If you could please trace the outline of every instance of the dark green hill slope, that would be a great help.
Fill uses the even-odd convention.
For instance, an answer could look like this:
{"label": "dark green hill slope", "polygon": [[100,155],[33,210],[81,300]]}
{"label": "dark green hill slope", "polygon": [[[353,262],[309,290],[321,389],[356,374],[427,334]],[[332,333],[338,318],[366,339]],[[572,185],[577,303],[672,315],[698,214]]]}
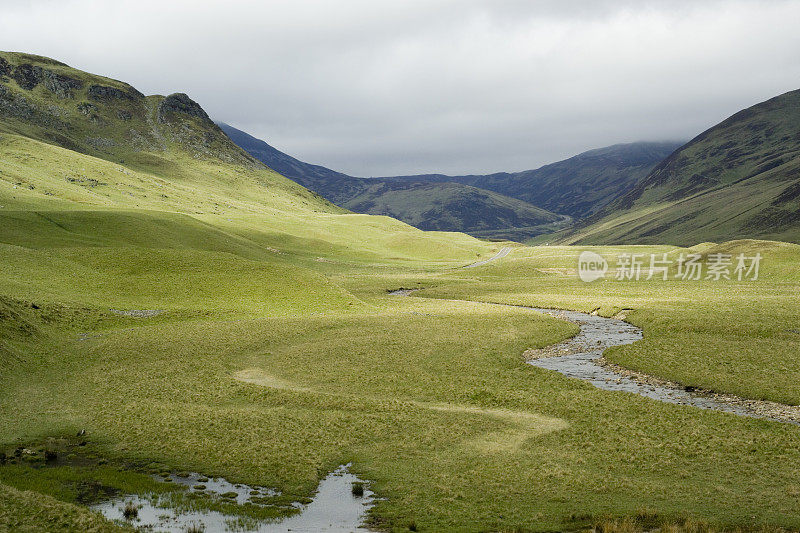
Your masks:
{"label": "dark green hill slope", "polygon": [[655,243],[692,244],[704,241],[721,241],[739,238],[762,238],[800,242],[800,90],[781,95],[741,111],[699,135],[662,162],[632,190],[610,204],[568,238],[569,242],[594,243]]}
{"label": "dark green hill slope", "polygon": [[366,184],[363,179],[356,178],[321,166],[307,163],[299,160],[278,150],[267,143],[247,133],[222,122],[216,123],[231,140],[255,158],[277,172],[289,178],[307,188],[316,192],[337,205],[344,205],[350,198],[364,190]]}
{"label": "dark green hill slope", "polygon": [[364,190],[346,202],[345,206],[357,212],[373,214],[386,214],[426,230],[449,230],[453,228],[466,228],[471,234],[491,236],[501,233],[518,234],[528,227],[538,227],[538,232],[532,229],[534,235],[542,231],[541,225],[568,221],[568,217],[562,217],[536,207],[528,203],[493,192],[457,183],[396,182],[377,180],[366,180],[370,183]]}
{"label": "dark green hill slope", "polygon": [[423,229],[462,231],[475,235],[523,240],[561,228],[570,220],[591,216],[613,199],[626,192],[680,144],[672,142],[642,142],[616,145],[589,151],[559,162],[523,172],[457,176],[435,174],[373,178],[357,178],[324,167],[303,162],[276,149],[265,142],[224,123],[217,124],[237,144],[266,165],[338,205],[357,212],[392,216]]}

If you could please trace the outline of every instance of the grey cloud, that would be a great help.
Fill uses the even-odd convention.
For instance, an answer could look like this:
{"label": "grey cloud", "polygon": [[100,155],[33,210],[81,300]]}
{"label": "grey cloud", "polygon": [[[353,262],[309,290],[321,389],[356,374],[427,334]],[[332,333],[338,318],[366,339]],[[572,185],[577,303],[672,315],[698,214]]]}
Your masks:
{"label": "grey cloud", "polygon": [[422,172],[485,172],[531,168],[599,146],[628,141],[689,138],[743,107],[800,86],[800,36],[791,22],[800,19],[800,1],[581,1],[463,0],[235,2],[158,2],[146,0],[103,3],[83,0],[14,2],[4,6],[0,27],[0,47],[53,56],[76,67],[123,79],[147,93],[188,92],[215,118],[233,124],[302,159],[358,175],[381,175]]}

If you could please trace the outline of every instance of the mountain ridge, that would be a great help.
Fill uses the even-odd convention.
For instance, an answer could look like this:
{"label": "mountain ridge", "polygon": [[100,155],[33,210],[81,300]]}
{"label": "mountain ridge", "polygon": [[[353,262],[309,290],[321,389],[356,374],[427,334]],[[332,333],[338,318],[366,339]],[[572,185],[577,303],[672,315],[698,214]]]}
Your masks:
{"label": "mountain ridge", "polygon": [[359,213],[390,216],[424,230],[459,231],[482,237],[527,237],[551,230],[553,224],[564,223],[566,218],[518,199],[464,184],[433,184],[425,182],[401,182],[371,178],[358,178],[317,165],[303,162],[273,147],[264,141],[222,122],[217,122],[221,129],[237,144],[266,165],[338,205]]}
{"label": "mountain ridge", "polygon": [[[273,147],[264,141],[225,123],[217,123],[231,139],[257,159],[338,205],[357,212],[392,216],[425,230],[463,231],[477,236],[524,240],[562,228],[572,219],[590,215],[611,200],[612,196],[643,177],[648,170],[676,147],[678,143],[631,143],[595,149],[566,160],[528,171],[485,175],[451,176],[440,174],[360,178],[301,161]],[[575,175],[575,161],[588,163]],[[547,195],[561,201],[544,201]],[[599,176],[593,186],[585,183]],[[571,185],[560,190],[571,179]]]}
{"label": "mountain ridge", "polygon": [[660,161],[682,144],[670,141],[656,142],[642,142],[622,143],[586,151],[566,159],[545,165],[534,169],[517,172],[502,172],[490,174],[456,175],[434,174],[386,177],[382,179],[407,180],[451,181],[476,186],[520,199],[557,213],[565,214],[577,219],[589,216],[611,201],[621,192],[641,179]]}
{"label": "mountain ridge", "polygon": [[658,165],[630,191],[607,205],[604,209],[582,223],[565,237],[565,242],[588,243],[627,242],[636,243],[669,242],[675,244],[748,238],[761,238],[800,242],[800,90],[795,90],[774,97],[739,111],[701,133],[677,150]]}

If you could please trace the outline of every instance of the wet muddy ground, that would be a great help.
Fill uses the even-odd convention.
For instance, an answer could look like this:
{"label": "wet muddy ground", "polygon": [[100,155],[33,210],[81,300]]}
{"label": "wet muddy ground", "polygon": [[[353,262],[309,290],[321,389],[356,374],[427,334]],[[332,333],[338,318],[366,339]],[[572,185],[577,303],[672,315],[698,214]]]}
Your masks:
{"label": "wet muddy ground", "polygon": [[[373,500],[373,493],[362,487],[363,492],[353,489],[354,485],[363,487],[361,480],[347,471],[347,466],[341,466],[321,481],[316,495],[308,505],[296,505],[301,510],[299,514],[277,521],[264,521],[202,509],[188,509],[171,507],[151,495],[131,495],[120,497],[91,506],[109,519],[129,524],[143,531],[151,531],[183,533],[189,531],[219,532],[226,531],[248,531],[262,533],[293,532],[365,532],[369,530],[360,527]],[[261,505],[260,499],[276,495],[272,489],[241,484],[233,484],[221,478],[206,478],[196,473],[187,476],[169,475],[171,482],[184,485],[194,492],[203,492],[213,497],[223,498],[240,505]],[[125,517],[125,508],[136,507],[135,516]]]}

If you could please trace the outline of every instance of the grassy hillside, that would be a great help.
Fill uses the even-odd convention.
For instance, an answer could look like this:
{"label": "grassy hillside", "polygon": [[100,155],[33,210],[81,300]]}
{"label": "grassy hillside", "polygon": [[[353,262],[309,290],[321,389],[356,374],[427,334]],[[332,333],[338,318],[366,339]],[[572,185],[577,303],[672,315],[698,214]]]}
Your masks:
{"label": "grassy hillside", "polygon": [[606,242],[691,244],[704,241],[720,241],[741,238],[764,238],[800,242],[800,90],[784,94],[739,112],[696,137],[661,163],[632,190],[615,201],[567,238],[569,242],[591,243]]}
{"label": "grassy hillside", "polygon": [[376,178],[355,178],[323,167],[302,162],[231,126],[221,123],[220,127],[241,147],[268,166],[338,205],[358,213],[391,216],[421,229],[465,232],[476,236],[508,238],[522,240],[563,226],[569,220],[519,199],[457,183],[436,183],[425,180],[401,182]]}
{"label": "grassy hillside", "polygon": [[543,166],[537,169],[513,173],[500,173],[485,175],[448,176],[442,175],[402,176],[388,179],[408,181],[453,182],[465,184],[497,192],[507,196],[519,199],[553,212],[579,219],[592,215],[611,201],[631,188],[656,165],[681,145],[671,142],[638,142],[627,144],[620,144],[585,152],[568,159]]}
{"label": "grassy hillside", "polygon": [[[271,207],[293,209],[299,206],[329,212],[342,211],[287,179],[269,170],[231,142],[208,117],[199,105],[183,94],[146,97],[128,84],[76,70],[49,59],[5,52],[0,54],[0,139],[3,144],[4,167],[0,178],[17,189],[33,187],[34,196],[47,200],[68,199],[98,205],[103,197],[123,195],[128,206],[160,206],[192,212],[225,211]],[[53,164],[61,155],[56,146],[91,157],[69,157],[74,164],[61,171]],[[0,194],[15,200],[13,190],[4,189]],[[209,203],[204,206],[192,205],[192,197]],[[64,198],[68,189],[73,196]],[[36,153],[36,159],[26,155]]]}
{"label": "grassy hillside", "polygon": [[350,214],[264,166],[232,143],[194,102],[184,95],[146,97],[127,84],[78,71],[50,59],[4,52],[0,56],[0,206],[0,293],[19,299],[51,301],[78,307],[103,308],[141,306],[160,309],[208,309],[282,313],[342,308],[359,304],[358,300],[318,272],[318,261],[333,259],[355,262],[430,260],[467,263],[496,249],[463,235],[427,234],[393,219]]}
{"label": "grassy hillside", "polygon": [[[306,238],[339,251],[353,234],[361,234],[370,247],[352,252],[356,258],[365,256],[401,257],[455,258],[468,261],[491,248],[465,236],[429,235],[393,220],[352,215],[264,166],[236,145],[213,123],[199,105],[183,94],[146,97],[127,84],[74,69],[56,61],[31,55],[1,52],[0,63],[0,216],[15,217],[13,211],[90,211],[97,220],[118,215],[110,210],[157,211],[190,215],[195,226],[202,217],[208,232],[212,224],[229,224],[235,219],[248,219],[247,225],[257,224],[261,230],[274,232],[273,244],[301,249]],[[0,238],[5,239],[18,225],[10,223]],[[97,223],[95,227],[120,228],[124,225]],[[120,237],[112,229],[107,233]]]}

